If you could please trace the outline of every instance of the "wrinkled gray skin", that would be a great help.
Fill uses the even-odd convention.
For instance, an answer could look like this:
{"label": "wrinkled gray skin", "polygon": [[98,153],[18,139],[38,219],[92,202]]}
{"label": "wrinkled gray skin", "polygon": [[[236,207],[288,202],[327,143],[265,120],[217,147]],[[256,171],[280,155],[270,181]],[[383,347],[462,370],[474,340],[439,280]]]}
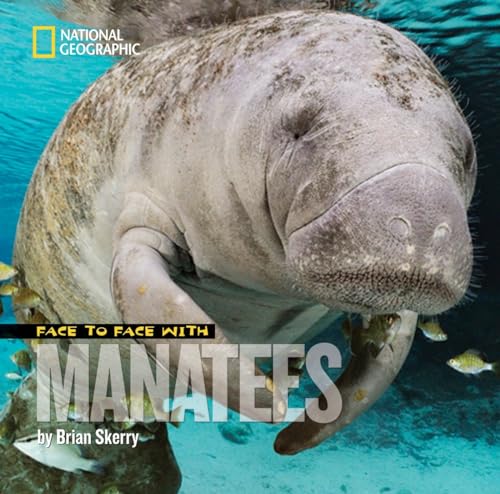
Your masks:
{"label": "wrinkled gray skin", "polygon": [[[338,384],[344,402],[341,416],[332,424],[295,423],[280,433],[274,448],[288,455],[315,445],[349,423],[372,404],[395,378],[410,348],[418,313],[436,314],[458,304],[468,286],[473,256],[466,214],[474,189],[476,161],[472,135],[453,95],[427,56],[403,35],[380,23],[345,14],[292,12],[244,21],[196,36],[169,41],[116,66],[88,89],[64,119],[42,156],[25,199],[16,239],[15,262],[21,270],[20,281],[44,296],[41,310],[52,322],[109,322],[216,321],[218,342],[263,343],[307,341],[344,311],[378,314],[399,312],[403,322],[394,342],[374,359],[368,351],[356,353]],[[230,396],[237,396],[237,364],[229,366]],[[270,407],[272,394],[263,391],[258,404]],[[243,372],[252,372],[251,363],[241,358]],[[153,352],[152,340],[141,341]]]}

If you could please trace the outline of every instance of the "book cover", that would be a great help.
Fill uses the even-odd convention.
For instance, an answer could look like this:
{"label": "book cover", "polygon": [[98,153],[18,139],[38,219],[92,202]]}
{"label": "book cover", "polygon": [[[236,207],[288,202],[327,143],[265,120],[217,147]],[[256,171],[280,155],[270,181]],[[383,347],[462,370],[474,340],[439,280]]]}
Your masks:
{"label": "book cover", "polygon": [[496,0],[367,1],[263,0],[208,1],[96,0],[0,0],[0,494],[259,493],[434,493],[499,492],[500,338],[498,320],[500,267],[499,212],[498,141],[500,6]]}

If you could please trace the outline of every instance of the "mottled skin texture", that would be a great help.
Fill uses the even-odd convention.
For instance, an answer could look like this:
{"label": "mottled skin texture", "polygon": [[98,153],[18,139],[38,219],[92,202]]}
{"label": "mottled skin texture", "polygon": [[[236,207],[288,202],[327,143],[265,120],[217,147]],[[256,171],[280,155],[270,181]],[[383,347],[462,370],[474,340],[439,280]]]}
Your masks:
{"label": "mottled skin texture", "polygon": [[[79,99],[56,131],[39,163],[25,201],[17,233],[15,256],[22,283],[43,295],[42,311],[52,322],[161,322],[165,320],[214,320],[217,325],[217,341],[265,343],[307,341],[343,312],[389,313],[407,310],[435,314],[457,304],[468,286],[472,261],[466,211],[472,196],[477,166],[471,132],[446,83],[423,52],[401,34],[377,22],[342,14],[293,12],[249,20],[200,35],[168,41],[114,67]],[[412,342],[416,315],[404,312],[404,330],[394,342],[395,351],[384,351],[376,362],[360,354],[340,384],[344,405],[343,426],[372,404],[396,375]],[[312,446],[340,428],[330,424],[320,430],[294,423],[292,437],[285,431],[275,446],[280,453],[293,453]],[[353,379],[368,389],[368,399],[360,409],[354,401]],[[230,368],[230,385],[236,390],[234,369]],[[266,392],[261,403],[270,403]]]}
{"label": "mottled skin texture", "polygon": [[[26,271],[28,284],[45,295],[43,311],[51,320],[98,321],[120,321],[109,290],[109,277],[115,245],[125,230],[143,226],[166,235],[175,246],[176,277],[182,283],[203,284],[206,275],[217,284],[229,281],[246,290],[283,295],[288,299],[301,291],[285,264],[289,235],[321,215],[342,196],[371,177],[398,164],[421,162],[435,169],[449,181],[465,206],[470,202],[474,183],[475,155],[470,132],[449,91],[428,58],[402,35],[376,22],[339,14],[296,14],[292,13],[213,30],[209,35],[168,42],[113,68],[105,77],[96,82],[72,108],[46,148],[32,180],[19,224],[15,263]],[[414,110],[394,96],[403,91]],[[467,286],[468,265],[463,271],[462,292]],[[346,61],[364,53],[355,67]],[[390,308],[397,310],[407,308],[404,300]],[[403,78],[413,89],[404,91]],[[442,186],[433,196],[448,192]],[[398,65],[394,64],[394,51],[398,50]],[[355,42],[363,32],[363,42]]]}

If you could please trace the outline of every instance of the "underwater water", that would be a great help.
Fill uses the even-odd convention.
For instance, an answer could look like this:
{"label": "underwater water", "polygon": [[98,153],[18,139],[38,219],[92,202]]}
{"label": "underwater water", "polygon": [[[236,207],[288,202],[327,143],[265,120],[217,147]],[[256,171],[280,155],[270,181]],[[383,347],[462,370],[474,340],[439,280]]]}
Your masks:
{"label": "underwater water", "polygon": [[[498,319],[500,304],[500,169],[498,165],[500,125],[500,0],[371,0],[357,3],[358,12],[391,24],[404,32],[435,56],[447,77],[456,82],[464,96],[462,106],[475,114],[480,173],[473,213],[478,245],[483,248],[477,270],[480,286],[474,290],[475,300],[444,315],[441,321],[449,336],[449,342],[430,344],[418,333],[409,358],[394,384],[375,406],[355,423],[318,447],[294,457],[281,457],[274,453],[272,444],[279,427],[257,424],[242,425],[235,421],[226,425],[185,423],[180,429],[171,429],[170,438],[183,474],[183,493],[218,493],[225,489],[242,493],[274,492],[295,494],[314,493],[385,493],[404,494],[480,492],[486,494],[500,494],[500,381],[491,374],[469,379],[447,367],[443,362],[467,348],[481,348],[492,359],[500,359],[500,326]],[[68,26],[32,4],[0,0],[0,260],[7,261],[11,258],[17,220],[26,188],[38,159],[53,131],[67,110],[88,85],[114,63],[114,59],[102,57],[69,57],[40,61],[31,57],[31,29],[33,25]],[[23,344],[18,341],[0,340],[0,407],[4,403],[5,393],[16,385],[2,375],[16,369],[7,356]],[[7,300],[1,323],[14,322]],[[340,343],[339,328],[332,328],[331,334],[321,336]]]}

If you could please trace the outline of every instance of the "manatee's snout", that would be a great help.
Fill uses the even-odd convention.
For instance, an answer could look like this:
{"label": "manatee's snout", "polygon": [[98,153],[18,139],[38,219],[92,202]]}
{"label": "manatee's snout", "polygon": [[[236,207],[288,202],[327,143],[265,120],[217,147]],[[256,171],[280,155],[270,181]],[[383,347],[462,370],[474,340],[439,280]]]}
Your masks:
{"label": "manatee's snout", "polygon": [[392,167],[355,187],[342,197],[325,213],[290,235],[288,247],[288,259],[297,275],[300,287],[327,305],[349,311],[386,313],[406,309],[420,313],[433,314],[449,309],[463,297],[470,280],[472,261],[472,248],[464,201],[454,181],[429,166],[416,164],[405,164]]}

